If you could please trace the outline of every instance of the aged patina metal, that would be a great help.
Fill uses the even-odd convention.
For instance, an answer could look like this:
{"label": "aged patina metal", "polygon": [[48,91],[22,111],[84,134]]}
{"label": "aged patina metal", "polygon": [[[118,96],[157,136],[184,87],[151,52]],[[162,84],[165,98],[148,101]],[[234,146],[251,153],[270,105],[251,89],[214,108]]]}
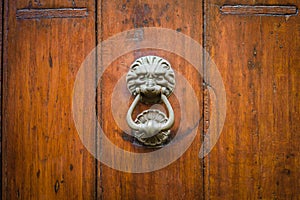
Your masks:
{"label": "aged patina metal", "polygon": [[[170,129],[174,123],[174,112],[167,98],[173,91],[175,86],[175,75],[168,61],[158,56],[146,56],[138,59],[132,64],[126,78],[128,88],[132,95],[136,96],[127,113],[127,122],[130,128],[133,129],[134,136],[142,143],[147,146],[159,146],[165,142],[170,134]],[[147,110],[138,115],[135,121],[132,120],[132,113],[134,109],[139,102],[142,102],[148,104],[153,104],[162,102],[166,105],[168,112],[168,117],[161,111],[154,109]]]}

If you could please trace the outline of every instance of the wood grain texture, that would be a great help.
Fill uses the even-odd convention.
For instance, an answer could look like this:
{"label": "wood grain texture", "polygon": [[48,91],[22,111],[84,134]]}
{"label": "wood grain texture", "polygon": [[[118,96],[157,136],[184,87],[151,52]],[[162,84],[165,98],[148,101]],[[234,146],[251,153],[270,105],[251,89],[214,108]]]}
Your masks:
{"label": "wood grain texture", "polygon": [[[255,0],[251,6],[247,0],[208,0],[204,2],[196,0],[171,1],[107,0],[98,1],[23,0],[15,2],[6,0],[3,5],[4,15],[2,60],[3,73],[1,77],[2,101],[1,115],[2,199],[300,199],[300,78],[300,20],[298,15],[290,16],[300,4],[295,0]],[[96,44],[120,32],[139,27],[160,27],[167,28],[186,34],[204,46],[219,69],[225,85],[227,96],[227,114],[225,124],[219,141],[210,154],[203,161],[197,157],[203,140],[202,135],[209,127],[211,105],[208,90],[209,85],[203,86],[203,80],[191,64],[181,57],[172,53],[155,49],[145,49],[132,52],[121,56],[108,67],[98,85],[96,104],[99,123],[112,143],[127,151],[141,153],[155,151],[136,146],[133,138],[124,133],[114,119],[111,107],[113,100],[112,95],[119,80],[125,84],[124,76],[135,59],[149,54],[163,57],[170,61],[174,70],[182,74],[195,90],[200,109],[201,120],[195,140],[186,152],[172,164],[158,171],[141,174],[128,173],[117,171],[97,161],[85,148],[78,136],[72,117],[72,92],[75,78],[81,63]],[[177,116],[184,112],[176,97],[172,95],[169,99]],[[77,14],[83,15],[82,8],[88,8],[89,15],[79,18],[73,18],[75,9]],[[207,61],[204,74],[204,83],[211,74],[209,62]],[[86,79],[87,83],[95,82],[98,69],[95,65],[95,71],[88,71],[87,77],[94,73],[95,79]],[[145,105],[138,105],[132,117],[150,107]],[[171,132],[175,133],[181,119],[177,118]],[[130,91],[125,89],[116,95],[121,98]],[[104,151],[95,137],[99,155]],[[189,96],[182,90],[178,94],[188,100]],[[31,20],[18,20],[17,13],[23,19],[34,16]],[[184,137],[188,130],[179,134]],[[162,34],[162,38],[168,40],[167,36]],[[101,65],[101,57],[96,61]],[[187,120],[192,120],[192,116],[187,116]],[[51,19],[45,19],[50,13]],[[260,5],[275,5],[265,7]]]}
{"label": "wood grain texture", "polygon": [[225,5],[221,6],[220,11],[223,14],[242,15],[269,15],[274,16],[279,15],[293,15],[297,14],[298,10],[296,6],[292,5],[281,5],[283,6],[277,5],[229,5]]}
{"label": "wood grain texture", "polygon": [[[16,20],[16,10],[24,7],[22,5],[32,1],[23,0],[17,3],[10,1],[5,1],[5,38],[3,96],[3,140],[2,199],[93,199],[95,194],[95,160],[87,151],[80,140],[73,121],[71,108],[72,102],[72,91],[77,71],[85,57],[95,46],[95,22],[94,15],[90,15],[86,18],[74,19],[56,19]],[[37,1],[41,4],[63,6],[66,1]],[[94,12],[94,1],[85,1],[84,4],[90,11]]]}
{"label": "wood grain texture", "polygon": [[[47,9],[51,8],[55,9],[68,8],[83,8],[88,7],[86,8],[91,8],[90,3],[90,1],[86,0],[64,0],[66,1],[58,0],[25,0],[23,1],[19,1],[15,2],[16,5],[18,9]],[[94,8],[90,10],[90,11],[94,11]]]}
{"label": "wood grain texture", "polygon": [[[0,175],[2,178],[2,80],[3,82],[2,78],[3,62],[3,1],[0,1],[0,61],[1,65],[0,70],[0,103],[1,101],[0,110],[0,157],[1,161],[0,168]],[[2,196],[2,181],[0,181],[0,196]]]}
{"label": "wood grain texture", "polygon": [[16,18],[19,19],[33,19],[52,18],[78,18],[87,17],[88,13],[87,8],[60,8],[58,9],[18,9],[16,13]]}
{"label": "wood grain texture", "polygon": [[[201,143],[202,121],[196,137],[190,148],[176,161],[170,165],[160,170],[142,174],[135,174],[120,172],[98,163],[98,190],[97,199],[104,199],[203,199],[203,172],[202,163],[198,156]],[[202,39],[202,5],[201,1],[139,1],[135,0],[131,1],[119,1],[103,1],[99,6],[98,13],[101,24],[98,28],[99,35],[98,40],[103,41],[117,33],[135,28],[146,27],[161,27],[179,31],[191,37],[200,43]],[[202,90],[202,79],[197,72],[189,63],[182,58],[169,52],[152,49],[145,49],[126,54],[119,58],[107,68],[98,87],[98,98],[99,120],[106,135],[117,146],[128,151],[141,153],[145,152],[149,152],[149,150],[133,145],[133,139],[121,130],[113,119],[111,108],[111,102],[116,100],[112,99],[112,94],[115,86],[120,78],[127,73],[132,62],[139,57],[147,55],[155,55],[160,56],[170,61],[173,69],[183,74],[190,83],[196,92],[200,108],[199,112],[202,116],[202,105],[203,101]],[[179,105],[174,96],[170,96],[169,100],[173,107],[176,116],[176,121],[172,131],[174,132],[180,121],[178,117],[181,111]],[[133,116],[149,107],[141,105],[138,105]],[[119,98],[125,98],[120,95],[130,92],[126,88],[119,92]],[[187,97],[184,91],[180,91],[180,95]],[[167,36],[162,35],[161,37],[167,40]],[[136,163],[141,166],[144,163]],[[129,108],[129,105],[122,105]],[[126,84],[124,79],[122,84]],[[99,153],[102,151],[100,146]],[[185,133],[176,133],[184,135]]]}
{"label": "wood grain texture", "polygon": [[[213,150],[205,160],[205,199],[299,199],[300,177],[300,153],[299,149],[300,143],[299,94],[300,90],[299,85],[300,62],[299,58],[300,50],[300,20],[299,16],[283,17],[245,16],[221,15],[218,5],[231,4],[243,4],[247,1],[229,1],[215,0],[205,2],[206,22],[205,44],[210,55],[217,65],[222,75],[227,95],[227,114],[224,128],[219,141]],[[283,3],[282,1],[258,1],[254,3],[274,4]],[[299,6],[299,2],[293,1],[284,1],[284,3]],[[209,65],[206,72],[209,73]]]}

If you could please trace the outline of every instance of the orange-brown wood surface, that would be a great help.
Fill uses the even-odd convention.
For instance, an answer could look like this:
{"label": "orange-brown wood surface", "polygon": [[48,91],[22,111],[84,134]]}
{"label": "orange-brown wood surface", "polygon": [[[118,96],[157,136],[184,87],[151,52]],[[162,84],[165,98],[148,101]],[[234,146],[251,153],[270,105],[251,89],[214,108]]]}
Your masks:
{"label": "orange-brown wood surface", "polygon": [[[188,0],[143,1],[137,0],[75,0],[69,1],[55,0],[21,0],[16,2],[7,0],[1,3],[3,25],[1,51],[2,74],[1,79],[1,157],[2,199],[300,199],[300,80],[300,21],[295,9],[299,8],[300,4],[295,0],[278,1],[274,0],[262,1],[214,0],[210,1]],[[134,139],[123,131],[114,120],[112,111],[113,93],[119,80],[126,84],[124,78],[131,64],[136,58],[146,55],[156,55],[167,59],[175,70],[184,76],[195,91],[199,107],[200,122],[194,142],[180,158],[168,166],[157,171],[145,173],[133,173],[117,171],[103,164],[88,152],[77,133],[72,115],[72,99],[74,82],[81,64],[97,44],[120,32],[143,27],[159,27],[171,29],[191,37],[205,48],[219,69],[226,89],[227,113],[224,127],[219,140],[211,152],[202,160],[198,155],[203,138],[209,126],[210,108],[215,105],[209,101],[206,82],[211,74],[209,62],[205,66],[204,77],[200,76],[191,64],[182,57],[164,50],[150,49],[137,50],[121,56],[109,65],[98,84],[95,106],[97,110],[98,121],[106,135],[113,144],[129,152],[142,153],[154,151],[134,144]],[[181,116],[183,105],[179,104],[177,97],[172,95],[168,98],[174,109],[175,116]],[[94,75],[93,79],[87,78],[88,83],[95,81],[98,73],[103,69],[95,65],[95,71],[87,72]],[[95,137],[97,155],[103,153],[99,138]],[[133,117],[150,106],[140,104],[135,110]],[[173,138],[182,119],[177,117],[172,132]],[[177,93],[185,99],[191,98],[182,90]],[[130,94],[126,87],[116,97]],[[97,63],[101,65],[101,49],[99,49]],[[176,133],[185,137],[188,131]],[[192,116],[186,115],[186,120],[193,120]],[[168,40],[167,36],[161,35],[162,38]],[[190,50],[186,46],[188,55]]]}
{"label": "orange-brown wood surface", "polygon": [[[140,174],[135,174],[116,171],[98,162],[98,198],[111,199],[201,199],[203,195],[203,175],[202,162],[198,157],[201,141],[202,124],[196,137],[190,148],[184,153],[182,157],[172,164],[158,171]],[[102,41],[117,33],[135,28],[146,27],[161,27],[179,31],[191,37],[200,43],[202,39],[202,6],[201,2],[188,0],[184,1],[134,1],[103,1],[98,12],[103,17],[98,20],[102,24],[98,28],[99,37],[98,41]],[[128,151],[135,152],[146,152],[143,148],[132,145],[131,139],[126,139],[126,134],[115,124],[111,111],[112,94],[115,86],[119,79],[128,72],[130,65],[136,58],[147,55],[155,55],[163,57],[171,62],[172,68],[182,74],[189,81],[196,93],[200,108],[199,112],[202,116],[202,79],[195,69],[188,62],[176,55],[160,50],[155,50],[148,49],[135,51],[119,58],[106,69],[102,80],[98,107],[101,114],[102,127],[106,134],[114,144]],[[170,101],[174,109],[175,115],[180,116],[181,111],[175,97],[171,96]],[[178,116],[172,131],[175,132],[180,121]],[[135,116],[147,107],[139,106]],[[117,98],[122,98],[122,93],[130,93],[126,88]],[[182,90],[179,95],[189,98]],[[176,133],[184,136],[186,133]],[[168,40],[167,36],[160,36]],[[191,116],[186,120],[193,120]],[[122,84],[126,84],[125,79]]]}
{"label": "orange-brown wood surface", "polygon": [[2,173],[2,199],[93,199],[95,192],[95,165],[94,158],[85,149],[79,138],[74,125],[71,108],[72,92],[76,73],[85,57],[93,48],[95,44],[95,31],[94,5],[93,1],[78,2],[77,7],[88,7],[90,14],[85,18],[64,18],[28,20],[16,19],[16,9],[31,8],[49,8],[72,7],[72,1],[25,1],[6,1],[4,9],[5,23],[5,38],[3,94],[3,127],[2,136],[3,140]]}
{"label": "orange-brown wood surface", "polygon": [[[1,89],[0,96],[0,100],[2,103],[2,74],[3,64],[2,60],[3,50],[3,36],[2,38],[3,32],[3,5],[2,5],[0,7],[1,14],[0,19],[0,31],[1,35],[0,42],[0,54],[1,52],[0,61],[1,61],[0,84]],[[1,122],[0,130],[1,134],[0,135],[0,158],[2,162],[2,104],[1,102],[0,111],[0,124]],[[2,178],[2,163],[0,167],[0,173]],[[2,187],[2,180],[0,183],[1,189]],[[1,3],[2,4],[2,1]]]}
{"label": "orange-brown wood surface", "polygon": [[[249,1],[227,1],[215,0],[205,3],[206,23],[205,44],[210,55],[220,70],[226,88],[227,100],[227,114],[224,128],[219,140],[212,152],[206,157],[205,162],[206,167],[205,176],[205,199],[300,199],[300,193],[300,148],[300,131],[299,127],[300,121],[299,117],[300,107],[299,101],[300,49],[300,20],[298,16],[283,17],[273,16],[262,16],[222,15],[218,8],[224,4],[247,4]],[[282,4],[282,1],[255,1],[256,4]],[[284,1],[285,4],[297,5],[297,1]],[[207,69],[209,74],[209,65]]]}

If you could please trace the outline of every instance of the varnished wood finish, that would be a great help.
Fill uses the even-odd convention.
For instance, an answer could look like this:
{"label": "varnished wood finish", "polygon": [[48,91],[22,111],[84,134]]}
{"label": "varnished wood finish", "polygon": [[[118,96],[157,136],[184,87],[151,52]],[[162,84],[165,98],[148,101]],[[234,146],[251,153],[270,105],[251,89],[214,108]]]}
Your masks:
{"label": "varnished wood finish", "polygon": [[[0,61],[1,65],[0,72],[0,103],[1,101],[0,110],[0,157],[1,161],[0,170],[0,175],[2,178],[2,79],[3,61],[3,1],[0,1]],[[0,181],[0,196],[2,196],[2,181]]]}
{"label": "varnished wood finish", "polygon": [[[135,174],[120,172],[98,163],[98,198],[109,199],[202,199],[203,195],[203,175],[202,162],[198,157],[201,141],[202,121],[196,137],[192,145],[183,156],[172,164],[160,170],[153,172],[141,174]],[[98,41],[104,40],[117,33],[135,28],[144,27],[161,27],[179,31],[190,36],[201,44],[202,38],[202,6],[201,1],[193,1],[189,0],[183,1],[139,1],[135,0],[131,1],[123,1],[111,0],[109,1],[103,1],[98,12],[103,17],[98,20],[102,24],[98,28],[99,37]],[[98,106],[103,129],[106,134],[114,144],[128,151],[135,152],[148,152],[142,148],[132,145],[132,139],[120,130],[112,117],[111,104],[112,99],[111,95],[118,80],[127,73],[132,62],[139,57],[146,55],[156,55],[162,57],[171,62],[172,68],[177,71],[183,74],[190,83],[196,92],[200,108],[199,112],[202,116],[202,79],[195,69],[190,64],[180,57],[165,51],[148,49],[144,49],[130,53],[119,58],[106,69],[100,86],[103,87],[99,91]],[[173,131],[175,132],[180,122],[179,116],[181,111],[175,96],[170,96],[169,100],[174,109],[176,119]],[[147,107],[139,105],[135,112],[135,116]],[[120,95],[130,92],[126,88],[117,98],[125,98]],[[188,98],[182,90],[179,94]],[[161,37],[167,40],[167,36],[162,35]],[[184,135],[188,133],[176,133]],[[144,163],[136,163],[141,166]],[[122,84],[126,84],[125,79]],[[129,105],[122,105],[125,106],[129,108]]]}
{"label": "varnished wood finish", "polygon": [[[206,159],[205,186],[205,193],[206,199],[299,199],[300,177],[300,148],[300,121],[299,116],[300,106],[299,91],[300,81],[299,77],[300,73],[299,57],[300,51],[300,20],[299,16],[282,17],[274,16],[245,16],[223,15],[218,11],[220,6],[225,4],[245,4],[247,1],[229,1],[215,0],[206,2],[205,6],[206,16],[206,24],[205,43],[208,51],[221,72],[227,93],[227,114],[224,128],[219,141],[213,150]],[[257,4],[282,4],[282,1],[256,1]],[[298,1],[285,1],[284,3],[299,6]],[[209,65],[206,72],[209,73]]]}
{"label": "varnished wood finish", "polygon": [[[245,0],[177,0],[154,1],[124,0],[81,1],[43,0],[21,0],[16,2],[7,0],[3,5],[3,40],[1,88],[1,113],[2,199],[300,199],[300,103],[300,59],[300,20],[296,9],[300,4],[295,0],[278,1],[274,0],[258,0],[249,2]],[[195,91],[199,103],[200,125],[195,139],[191,146],[177,161],[158,171],[141,174],[128,173],[117,171],[97,161],[85,148],[78,136],[72,117],[72,92],[76,75],[81,63],[97,44],[120,32],[141,27],[159,27],[168,28],[187,35],[203,45],[219,69],[223,79],[227,96],[227,114],[224,128],[218,142],[209,155],[203,159],[199,159],[198,154],[205,133],[209,128],[211,103],[209,97],[209,84],[203,84],[211,74],[209,63],[205,65],[204,80],[184,58],[166,51],[154,49],[144,49],[122,55],[107,68],[98,84],[96,103],[99,123],[112,143],[127,151],[141,153],[155,151],[134,145],[134,139],[123,132],[114,120],[111,108],[112,94],[118,82],[127,73],[130,65],[136,58],[147,55],[156,55],[169,60],[174,70],[182,74],[189,82]],[[177,117],[183,112],[176,97],[172,94],[169,98]],[[95,71],[86,72],[95,75],[85,81],[95,81],[100,69],[95,66]],[[139,105],[133,114],[133,118],[149,106]],[[173,134],[178,128],[181,119],[178,117],[172,130]],[[189,98],[182,89],[178,94],[187,99]],[[130,93],[125,88],[117,97]],[[97,146],[98,154],[103,152],[102,146]],[[183,137],[190,133],[187,131],[180,133]],[[94,143],[100,143],[97,136]],[[96,61],[101,65],[101,57]],[[168,36],[161,35],[166,41]],[[186,120],[192,120],[188,114]]]}
{"label": "varnished wood finish", "polygon": [[[23,1],[5,1],[5,40],[3,94],[3,142],[2,199],[93,199],[95,194],[95,165],[94,158],[87,151],[81,142],[75,128],[72,116],[71,104],[73,87],[76,74],[84,58],[93,48],[95,44],[95,22],[93,14],[86,18],[42,19],[22,20],[16,19],[16,10],[24,8],[58,8],[64,6],[72,7],[72,1]],[[87,7],[94,14],[94,1],[78,2],[78,7]]]}

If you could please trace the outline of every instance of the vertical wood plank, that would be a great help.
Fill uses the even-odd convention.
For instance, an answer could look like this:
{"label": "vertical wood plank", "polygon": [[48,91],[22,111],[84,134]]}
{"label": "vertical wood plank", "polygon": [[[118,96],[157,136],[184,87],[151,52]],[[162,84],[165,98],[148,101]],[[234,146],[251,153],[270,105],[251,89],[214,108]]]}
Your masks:
{"label": "vertical wood plank", "polygon": [[[3,60],[3,24],[3,9],[4,1],[0,1],[0,61],[1,65],[0,70],[0,106],[0,159],[2,162],[2,81],[4,80],[2,80]],[[2,180],[0,183],[0,196],[2,196]],[[2,163],[1,161],[0,168],[0,175],[2,178]]]}
{"label": "vertical wood plank", "polygon": [[[299,130],[300,126],[299,111],[300,107],[299,102],[300,82],[298,78],[300,74],[299,56],[300,20],[299,16],[285,16],[281,17],[267,16],[243,16],[221,15],[219,8],[225,4],[233,5],[247,3],[246,1],[227,1],[217,0],[213,1],[206,1],[205,5],[206,19],[206,26],[205,41],[207,50],[217,65],[222,75],[227,95],[227,116],[221,137],[217,144],[205,160],[206,167],[205,174],[205,199],[300,199],[299,186],[300,188],[299,171],[300,158],[299,149],[300,143]],[[256,4],[284,4],[280,1],[255,1]],[[286,4],[300,6],[296,1],[285,1]],[[209,73],[209,65],[206,72]]]}
{"label": "vertical wood plank", "polygon": [[[182,157],[170,165],[158,171],[140,174],[127,173],[114,170],[98,162],[98,199],[202,199],[203,195],[203,189],[202,163],[198,156],[201,143],[202,121],[196,137],[192,145],[182,156]],[[201,44],[202,38],[202,1],[184,1],[134,1],[99,1],[98,10],[99,17],[98,38],[99,42],[103,41],[117,33],[135,28],[146,27],[159,27],[168,28],[186,34]],[[115,145],[127,151],[141,153],[149,151],[142,148],[134,146],[130,137],[125,134],[118,126],[113,118],[111,109],[112,93],[116,84],[120,78],[127,73],[131,64],[136,58],[147,55],[155,55],[163,57],[170,61],[173,68],[183,74],[190,83],[196,92],[200,108],[199,112],[202,116],[202,79],[189,63],[182,58],[168,52],[151,49],[132,52],[120,57],[107,68],[98,87],[102,89],[98,91],[98,112],[101,117],[99,120],[106,135]],[[179,116],[181,111],[179,106],[174,96],[170,96],[170,100],[175,112],[175,116]],[[140,112],[147,107],[139,105],[136,112]],[[178,126],[179,118],[174,125],[174,127]],[[126,88],[120,95],[129,91]],[[181,95],[184,95],[183,90]],[[121,96],[118,98],[125,98]]]}
{"label": "vertical wood plank", "polygon": [[87,7],[90,13],[86,18],[60,19],[36,19],[28,20],[16,19],[16,10],[24,8],[58,8],[62,6],[72,6],[72,1],[24,1],[15,2],[11,1],[5,1],[5,38],[3,96],[3,140],[2,199],[93,199],[95,194],[95,161],[82,144],[76,131],[72,116],[72,91],[76,75],[81,63],[90,51],[95,47],[95,32],[94,1],[78,1],[78,6]]}

